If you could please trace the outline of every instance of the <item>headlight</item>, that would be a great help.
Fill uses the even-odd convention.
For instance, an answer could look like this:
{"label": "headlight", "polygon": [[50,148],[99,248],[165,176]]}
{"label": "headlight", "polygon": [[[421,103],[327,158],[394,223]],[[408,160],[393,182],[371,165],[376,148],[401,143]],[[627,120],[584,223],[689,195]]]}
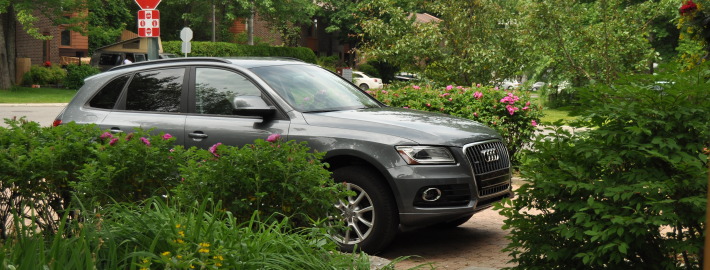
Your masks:
{"label": "headlight", "polygon": [[395,146],[396,149],[406,162],[411,165],[424,164],[454,164],[455,160],[453,156],[449,150],[445,147],[425,146]]}

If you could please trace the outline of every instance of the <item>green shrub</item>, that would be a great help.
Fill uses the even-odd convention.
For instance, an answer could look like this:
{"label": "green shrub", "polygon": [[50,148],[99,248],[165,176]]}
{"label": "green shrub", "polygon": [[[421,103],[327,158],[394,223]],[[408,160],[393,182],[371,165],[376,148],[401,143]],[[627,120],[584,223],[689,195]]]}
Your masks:
{"label": "green shrub", "polygon": [[[0,189],[6,192],[0,192],[0,202],[8,207],[0,210],[0,238],[6,238],[8,222],[13,214],[26,219],[36,218],[37,229],[46,233],[52,233],[57,230],[58,222],[57,215],[61,216],[68,209],[72,199],[70,185],[77,180],[77,171],[92,157],[88,147],[99,134],[99,129],[92,125],[78,125],[71,123],[53,128],[47,127],[41,127],[35,122],[28,122],[23,119],[17,120],[6,119],[7,128],[0,127]],[[28,213],[27,208],[33,209],[35,213]]]}
{"label": "green shrub", "polygon": [[381,78],[379,71],[374,67],[372,65],[366,64],[362,64],[358,66],[357,70],[365,73],[373,77],[376,77]]}
{"label": "green shrub", "polygon": [[88,161],[78,173],[79,181],[72,184],[82,201],[96,203],[103,205],[115,202],[137,202],[153,196],[167,195],[168,191],[178,185],[177,164],[180,160],[178,147],[174,147],[174,138],[169,134],[163,134],[151,136],[148,132],[139,129],[132,133],[116,135],[106,132],[95,138],[97,143],[90,145],[92,159]]}
{"label": "green shrub", "polygon": [[64,87],[70,89],[79,89],[84,83],[84,79],[92,75],[97,74],[101,72],[98,68],[88,65],[79,65],[71,64],[66,67],[67,75],[63,83]]}
{"label": "green shrub", "polygon": [[[506,217],[504,228],[509,229],[511,242],[506,249],[518,265],[515,269],[700,269],[703,259],[707,182],[707,169],[708,155],[701,152],[710,146],[710,85],[697,72],[679,74],[634,76],[609,86],[597,85],[579,91],[583,121],[577,124],[589,128],[586,132],[571,132],[560,126],[554,128],[553,133],[537,137],[532,149],[527,150],[520,174],[528,181],[517,190],[515,200],[507,201],[501,213]],[[669,82],[657,87],[659,81]]]}
{"label": "green shrub", "polygon": [[40,85],[56,85],[62,82],[67,75],[66,71],[57,65],[45,66],[33,65],[27,73],[24,74],[22,82],[26,85],[31,85],[35,84]]}
{"label": "green shrub", "polygon": [[187,151],[186,156],[187,161],[180,169],[181,176],[184,180],[177,188],[177,196],[184,203],[195,201],[201,201],[211,198],[216,201],[222,201],[225,208],[242,220],[247,219],[256,211],[266,218],[274,213],[281,213],[287,216],[293,216],[293,220],[302,226],[312,220],[324,219],[334,209],[333,204],[338,198],[341,185],[334,185],[327,170],[319,160],[323,157],[323,153],[311,153],[305,143],[297,143],[293,141],[283,142],[279,139],[270,142],[259,139],[252,144],[240,148],[219,144],[215,145],[208,151],[193,148]]}
{"label": "green shrub", "polygon": [[[223,42],[192,42],[190,56],[203,56],[226,57],[243,57],[247,56],[258,57],[287,57],[299,59],[305,62],[312,63],[316,63],[316,57],[314,52],[308,48],[302,47],[274,47],[262,45],[253,46]],[[168,41],[163,43],[163,50],[167,53],[173,53],[177,55],[184,55],[181,51],[182,41]]]}
{"label": "green shrub", "polygon": [[471,88],[459,86],[455,87],[451,85],[446,87],[438,88],[427,85],[425,86],[412,85],[400,88],[387,88],[380,90],[374,90],[366,91],[372,96],[390,106],[443,113],[477,121],[492,127],[502,135],[508,148],[509,153],[513,161],[517,160],[516,155],[531,138],[535,131],[542,112],[540,107],[530,104],[529,92],[519,91],[498,90],[494,88],[476,86]]}

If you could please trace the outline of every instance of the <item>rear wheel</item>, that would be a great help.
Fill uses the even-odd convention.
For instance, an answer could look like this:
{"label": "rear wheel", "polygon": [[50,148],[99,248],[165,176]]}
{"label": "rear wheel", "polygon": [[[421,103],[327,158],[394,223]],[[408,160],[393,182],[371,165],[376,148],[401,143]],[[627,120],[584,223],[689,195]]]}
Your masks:
{"label": "rear wheel", "polygon": [[364,84],[360,84],[359,87],[360,88],[363,90],[368,90],[369,88],[369,86],[367,84],[363,83]]}
{"label": "rear wheel", "polygon": [[339,244],[343,252],[350,252],[358,250],[371,254],[379,252],[389,244],[396,234],[399,223],[395,204],[388,187],[380,175],[365,167],[349,166],[335,169],[332,175],[336,182],[345,182],[349,190],[355,193],[338,202],[335,206],[340,212],[338,217],[342,222],[342,226],[335,231],[333,237]]}

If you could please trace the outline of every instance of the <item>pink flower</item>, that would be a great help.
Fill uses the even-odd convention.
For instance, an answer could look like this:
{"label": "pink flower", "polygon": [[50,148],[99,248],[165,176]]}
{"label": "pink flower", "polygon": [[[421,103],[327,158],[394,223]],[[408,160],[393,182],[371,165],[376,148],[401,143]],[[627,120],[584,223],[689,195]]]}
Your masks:
{"label": "pink flower", "polygon": [[386,94],[389,92],[385,90],[381,90],[381,93]]}
{"label": "pink flower", "polygon": [[504,98],[499,101],[502,103],[507,103],[512,105],[513,104],[517,101],[519,100],[519,98],[518,96],[514,96],[513,93],[508,93],[508,95],[504,97]]}
{"label": "pink flower", "polygon": [[129,141],[134,137],[134,133],[130,133],[126,136],[125,140],[127,141]]}
{"label": "pink flower", "polygon": [[274,142],[278,141],[281,137],[280,134],[273,134],[269,135],[266,141],[270,142]]}
{"label": "pink flower", "polygon": [[535,127],[539,124],[534,120],[532,120],[531,123],[532,126]]}
{"label": "pink flower", "polygon": [[217,148],[221,145],[223,144],[221,143],[217,143],[213,145],[214,146],[209,147],[208,151],[214,155],[215,157],[219,157],[219,154],[217,154]]}
{"label": "pink flower", "polygon": [[480,82],[479,84],[476,84],[476,87],[480,88],[481,86]]}
{"label": "pink flower", "polygon": [[452,85],[448,85],[446,88],[447,91],[451,90],[452,88],[453,90],[453,86]]}
{"label": "pink flower", "polygon": [[478,117],[478,113],[476,112],[473,113],[474,117]]}
{"label": "pink flower", "polygon": [[173,136],[167,133],[163,135],[162,138],[162,139],[167,140],[171,139],[172,137],[173,139]]}
{"label": "pink flower", "polygon": [[101,134],[99,138],[103,140],[109,138],[113,138],[113,135],[109,132],[103,132],[105,133]]}
{"label": "pink flower", "polygon": [[529,101],[525,103],[525,106],[530,106],[530,102]]}
{"label": "pink flower", "polygon": [[506,108],[508,111],[510,115],[514,115],[515,111],[519,110],[520,109],[511,105],[507,105]]}
{"label": "pink flower", "polygon": [[140,138],[140,139],[145,145],[150,146],[150,142],[147,138],[143,137]]}
{"label": "pink flower", "polygon": [[412,88],[418,90],[420,89],[420,86],[416,85],[413,85]]}
{"label": "pink flower", "polygon": [[477,99],[481,99],[483,97],[483,93],[478,91],[476,91],[473,95],[473,97]]}
{"label": "pink flower", "polygon": [[524,111],[529,109],[529,107],[527,106],[523,107],[522,110],[524,110]]}
{"label": "pink flower", "polygon": [[445,94],[441,94],[440,97],[445,97],[450,95],[450,93],[443,93]]}
{"label": "pink flower", "polygon": [[463,86],[457,86],[456,88],[460,90],[461,89],[463,89]]}
{"label": "pink flower", "polygon": [[370,95],[374,94],[373,93],[373,91],[367,90],[366,93]]}
{"label": "pink flower", "polygon": [[427,107],[431,107],[431,104],[429,103],[426,104]]}
{"label": "pink flower", "polygon": [[450,98],[447,100],[452,101],[453,101],[453,98]]}
{"label": "pink flower", "polygon": [[494,87],[494,90],[499,90],[499,87],[495,86],[497,87]]}
{"label": "pink flower", "polygon": [[113,146],[114,145],[119,141],[119,139],[114,137],[114,138],[111,139],[109,143],[109,145]]}
{"label": "pink flower", "polygon": [[407,106],[403,106],[404,109],[408,109],[411,107]]}

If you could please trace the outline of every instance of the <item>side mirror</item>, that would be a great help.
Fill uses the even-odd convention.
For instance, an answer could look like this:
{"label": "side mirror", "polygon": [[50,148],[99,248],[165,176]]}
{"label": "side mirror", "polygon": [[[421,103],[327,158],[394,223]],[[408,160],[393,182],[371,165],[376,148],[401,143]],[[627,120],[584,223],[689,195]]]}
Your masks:
{"label": "side mirror", "polygon": [[255,116],[268,117],[272,115],[276,112],[275,108],[267,105],[265,101],[259,96],[239,96],[234,98],[233,103],[233,110],[235,114],[240,115]]}

